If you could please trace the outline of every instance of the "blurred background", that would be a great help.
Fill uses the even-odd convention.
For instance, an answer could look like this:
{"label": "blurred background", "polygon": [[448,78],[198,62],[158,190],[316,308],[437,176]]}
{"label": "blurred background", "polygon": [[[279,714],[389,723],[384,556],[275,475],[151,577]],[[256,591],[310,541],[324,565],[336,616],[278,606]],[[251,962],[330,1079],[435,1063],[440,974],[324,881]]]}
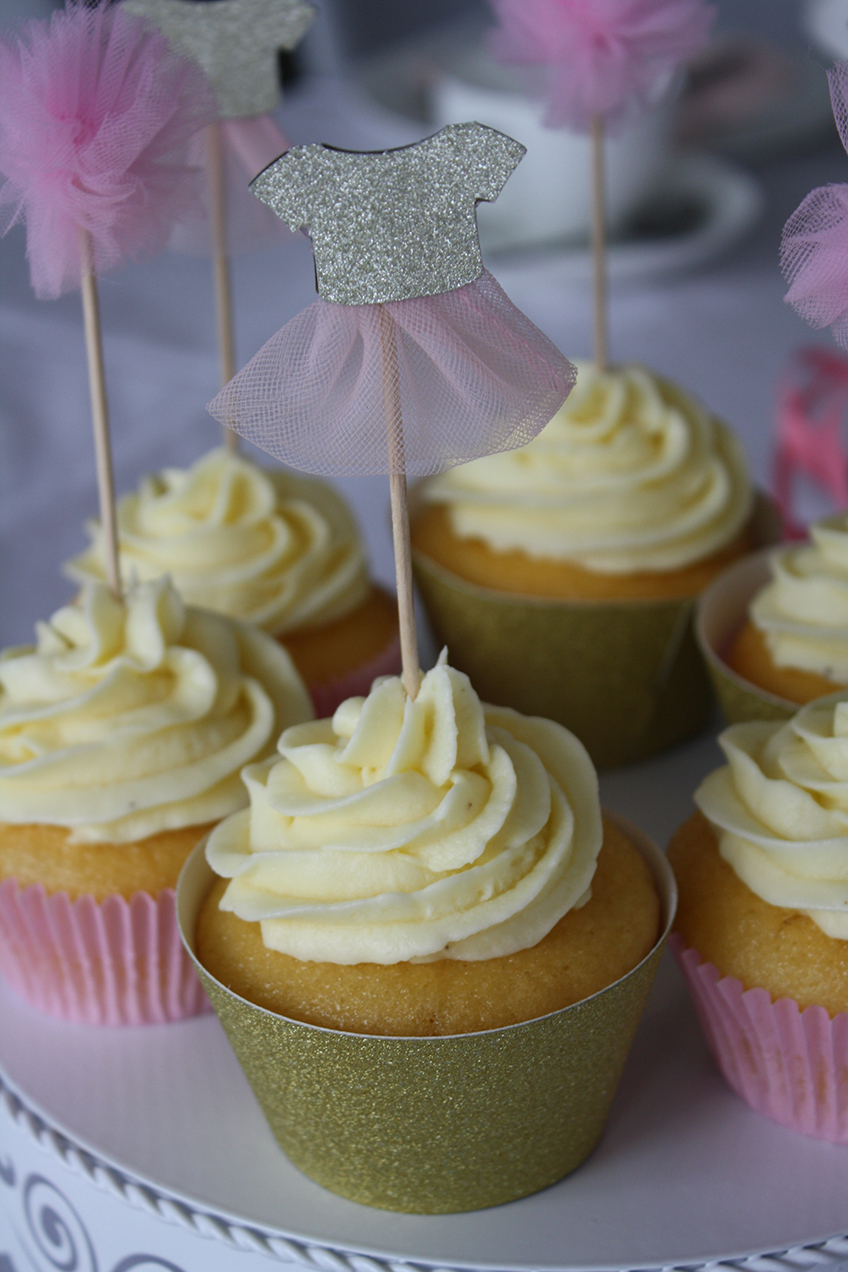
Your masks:
{"label": "blurred background", "polygon": [[[837,354],[829,331],[813,332],[784,302],[778,243],[787,218],[814,186],[848,180],[848,161],[833,124],[825,71],[837,57],[848,57],[848,0],[714,0],[718,15],[710,46],[650,114],[607,146],[611,356],[614,361],[639,360],[677,381],[740,431],[759,484],[772,486],[779,394],[798,350],[813,343]],[[591,326],[586,139],[540,126],[541,110],[516,72],[492,63],[484,39],[492,18],[486,0],[318,0],[319,15],[295,55],[280,58],[284,92],[277,119],[292,143],[322,142],[354,149],[378,149],[410,143],[450,121],[477,118],[517,137],[529,151],[496,203],[478,206],[485,261],[515,303],[571,358],[591,356]],[[22,227],[15,227],[0,244],[0,647],[30,639],[34,622],[67,599],[69,588],[58,567],[85,544],[83,523],[96,507],[78,294],[40,303],[31,293]],[[188,463],[219,440],[204,405],[218,389],[208,260],[173,252],[104,277],[101,294],[118,492],[129,490],[152,468]],[[238,365],[243,365],[280,326],[315,298],[308,240],[287,233],[233,259]],[[362,520],[377,578],[394,581],[384,481],[374,478],[340,482]],[[827,509],[829,496],[800,473],[793,490],[802,521]],[[50,14],[49,0],[0,0],[0,27],[11,28],[23,18]]]}

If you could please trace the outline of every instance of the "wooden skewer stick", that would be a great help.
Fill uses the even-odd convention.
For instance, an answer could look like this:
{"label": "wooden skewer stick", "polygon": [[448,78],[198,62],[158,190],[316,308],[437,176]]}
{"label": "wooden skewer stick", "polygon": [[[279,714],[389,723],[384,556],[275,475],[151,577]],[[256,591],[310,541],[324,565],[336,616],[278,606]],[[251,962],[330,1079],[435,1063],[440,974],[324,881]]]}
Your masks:
{"label": "wooden skewer stick", "polygon": [[[220,379],[222,387],[232,379],[236,371],[231,276],[227,239],[227,220],[223,141],[220,122],[214,122],[207,128],[207,171],[212,239],[212,252],[216,307]],[[228,449],[235,451],[238,447],[238,434],[224,426],[224,439]]]}
{"label": "wooden skewer stick", "polygon": [[591,130],[592,154],[592,243],[594,290],[594,339],[596,368],[601,371],[606,370],[608,355],[606,254],[605,217],[604,123],[602,116],[593,116]]}
{"label": "wooden skewer stick", "polygon": [[397,351],[391,318],[381,306],[381,341],[385,414],[390,466],[391,517],[396,574],[403,685],[412,701],[417,697],[421,680],[415,621],[409,520]]}
{"label": "wooden skewer stick", "polygon": [[97,282],[94,270],[91,235],[85,230],[80,230],[81,274],[81,287],[96,463],[96,468],[101,520],[104,538],[106,574],[108,583],[115,596],[120,599],[122,595],[119,561],[117,524],[107,396],[106,391]]}

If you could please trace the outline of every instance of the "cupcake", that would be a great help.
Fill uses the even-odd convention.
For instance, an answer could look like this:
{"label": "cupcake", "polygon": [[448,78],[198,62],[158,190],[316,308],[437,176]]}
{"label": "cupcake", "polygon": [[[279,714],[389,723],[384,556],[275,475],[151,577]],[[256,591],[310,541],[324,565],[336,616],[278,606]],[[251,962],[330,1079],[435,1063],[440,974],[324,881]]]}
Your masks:
{"label": "cupcake", "polygon": [[467,677],[449,667],[442,657],[412,702],[396,677],[377,682],[369,696],[343,702],[332,719],[288,729],[279,740],[279,756],[244,770],[251,807],[223,821],[208,837],[205,862],[190,861],[180,886],[180,918],[210,995],[276,1135],[296,1165],[328,1187],[356,1200],[393,1209],[434,1212],[478,1208],[536,1191],[574,1168],[596,1143],[655,967],[669,899],[659,879],[664,865],[634,833],[601,816],[595,771],[578,739],[556,723],[481,704]]}
{"label": "cupcake", "polygon": [[[720,659],[719,675],[728,667],[748,691],[746,699],[729,707],[731,719],[755,718],[765,714],[763,707],[777,701],[784,704],[784,714],[848,685],[848,516],[843,512],[818,521],[810,530],[811,543],[781,547],[769,554],[766,583],[751,573],[751,582],[756,585],[752,596],[739,598],[747,601],[741,623],[731,603],[727,608],[727,621],[717,629],[731,625],[730,635],[711,643],[715,661]],[[716,597],[709,600],[711,606],[719,605],[727,587],[739,592],[732,578],[729,585],[718,579]]]}
{"label": "cupcake", "polygon": [[0,659],[0,972],[22,996],[49,1013],[89,1023],[157,1023],[201,1011],[204,996],[178,941],[173,902],[176,879],[189,852],[212,825],[247,803],[239,770],[270,752],[283,726],[311,718],[306,690],[282,647],[259,630],[186,605],[167,580],[136,584],[120,602],[103,583],[85,584],[78,602],[38,625],[36,646],[7,649]]}
{"label": "cupcake", "polygon": [[694,998],[708,1042],[729,1085],[755,1109],[785,1126],[824,1139],[848,1144],[848,794],[848,692],[811,702],[786,723],[755,721],[730,726],[719,739],[729,763],[706,778],[694,796],[699,811],[677,831],[668,851],[681,893],[673,946]]}
{"label": "cupcake", "polygon": [[[418,583],[438,638],[449,643],[455,663],[470,674],[482,695],[520,710],[552,716],[579,734],[597,763],[612,764],[639,758],[688,736],[703,724],[709,704],[709,686],[689,628],[694,599],[718,571],[755,545],[754,500],[742,450],[729,430],[682,390],[636,365],[602,372],[583,364],[571,395],[538,437],[521,449],[480,459],[429,480],[421,486],[412,534]],[[618,705],[614,719],[606,707],[611,699]]]}
{"label": "cupcake", "polygon": [[[400,664],[394,599],[369,581],[364,553],[353,517],[341,497],[328,484],[279,469],[267,469],[224,447],[206,454],[188,469],[166,469],[143,479],[138,490],[120,498],[117,510],[120,557],[123,576],[147,580],[167,573],[188,604],[204,607],[259,626],[284,644],[310,690],[318,715],[330,714],[345,696],[366,692],[374,676],[396,672]],[[99,522],[89,526],[90,548],[66,564],[66,572],[77,581],[105,578],[104,538]]]}

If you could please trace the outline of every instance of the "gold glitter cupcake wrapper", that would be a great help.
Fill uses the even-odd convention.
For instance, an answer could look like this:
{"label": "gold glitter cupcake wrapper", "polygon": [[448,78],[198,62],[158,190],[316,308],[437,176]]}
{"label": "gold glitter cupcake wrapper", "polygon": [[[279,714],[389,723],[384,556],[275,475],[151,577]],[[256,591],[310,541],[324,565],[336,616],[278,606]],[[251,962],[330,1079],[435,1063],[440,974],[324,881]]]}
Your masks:
{"label": "gold glitter cupcake wrapper", "polygon": [[695,627],[696,638],[725,717],[730,724],[754,720],[781,721],[789,719],[798,709],[797,705],[747,681],[728,666],[722,656],[744,619],[749,601],[771,578],[768,566],[769,551],[765,550],[747,557],[725,570],[704,593],[698,604]]}
{"label": "gold glitter cupcake wrapper", "polygon": [[[540,599],[486,588],[470,583],[413,548],[413,565],[416,582],[438,643],[448,647],[451,665],[469,675],[481,699],[561,722],[581,739],[598,767],[635,762],[685,740],[706,726],[713,703],[712,685],[695,640],[693,622],[697,598],[615,601]],[[754,537],[758,543],[774,542],[779,536],[773,505],[761,495],[757,499],[753,520]],[[417,490],[410,495],[414,509]]]}
{"label": "gold glitter cupcake wrapper", "polygon": [[414,576],[438,643],[448,647],[451,665],[469,675],[481,699],[512,707],[524,714],[550,717],[572,730],[586,746],[595,764],[602,767],[636,761],[685,739],[706,724],[712,701],[711,687],[692,633],[693,600],[611,602],[546,600],[498,592],[471,584],[413,549]]}
{"label": "gold glitter cupcake wrapper", "polygon": [[242,999],[210,976],[195,958],[193,935],[199,908],[214,877],[200,844],[185,866],[178,888],[178,916],[184,941],[237,1056],[280,1145],[298,1168],[328,1189],[361,1203],[409,1213],[445,1213],[483,1208],[516,1199],[546,1187],[578,1167],[598,1141],[664,946],[677,899],[673,877],[660,849],[632,827],[618,821],[650,866],[663,902],[664,927],[655,948],[629,975],[578,1004],[537,1020],[475,1034],[428,1038],[374,1037],[324,1029],[277,1016]]}

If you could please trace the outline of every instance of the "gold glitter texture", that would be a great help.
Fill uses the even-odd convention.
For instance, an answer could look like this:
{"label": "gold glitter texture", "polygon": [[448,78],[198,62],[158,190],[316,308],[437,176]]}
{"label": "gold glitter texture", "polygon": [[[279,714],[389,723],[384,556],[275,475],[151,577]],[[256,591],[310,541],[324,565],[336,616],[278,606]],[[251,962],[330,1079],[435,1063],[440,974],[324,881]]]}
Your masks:
{"label": "gold glitter texture", "polygon": [[413,567],[418,587],[438,643],[448,647],[451,665],[469,675],[481,699],[559,721],[574,732],[586,746],[595,764],[601,767],[639,760],[691,736],[706,723],[712,701],[710,683],[691,628],[695,600],[592,602],[544,600],[497,592],[467,582],[413,549]]}
{"label": "gold glitter texture", "polygon": [[[241,999],[198,968],[208,994],[275,1136],[295,1166],[328,1189],[361,1203],[409,1213],[444,1213],[479,1209],[522,1197],[554,1183],[582,1163],[599,1139],[658,962],[674,909],[674,884],[662,853],[630,827],[624,827],[653,869],[664,902],[665,926],[662,937],[648,957],[626,977],[589,999],[540,1020],[476,1034],[434,1038],[371,1037],[317,1028],[276,1016]],[[178,887],[179,922],[190,954],[197,911],[212,878],[201,844],[189,860]]]}
{"label": "gold glitter texture", "polygon": [[175,51],[198,62],[212,83],[216,94],[221,119],[241,118],[270,112],[277,106],[280,96],[277,57],[279,48],[291,50],[297,46],[316,15],[316,8],[306,0],[124,0],[122,7],[133,16],[148,20],[157,26]]}
{"label": "gold glitter texture", "polygon": [[445,126],[439,133],[411,146],[375,153],[346,152],[321,145],[294,146],[251,182],[251,190],[294,230],[307,226],[314,243],[317,286],[322,300],[351,305],[397,301],[448,292],[474,281],[483,271],[476,222],[476,201],[495,199],[526,150],[518,142],[476,122]]}
{"label": "gold glitter texture", "polygon": [[707,667],[725,718],[729,724],[758,720],[784,722],[792,717],[798,711],[798,706],[783,702],[777,696],[750,686],[733,672],[710,650],[706,655]]}

